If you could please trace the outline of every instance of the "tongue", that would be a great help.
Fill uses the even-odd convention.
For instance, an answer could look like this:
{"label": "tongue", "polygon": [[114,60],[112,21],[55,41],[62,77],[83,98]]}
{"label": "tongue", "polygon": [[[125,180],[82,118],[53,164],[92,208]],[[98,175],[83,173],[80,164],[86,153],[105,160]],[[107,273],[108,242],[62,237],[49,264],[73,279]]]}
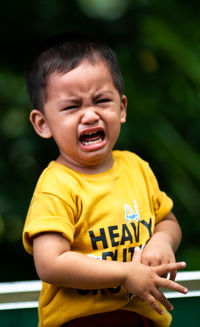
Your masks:
{"label": "tongue", "polygon": [[89,135],[87,135],[85,134],[81,136],[81,141],[86,142],[90,142],[95,141],[101,139],[102,139],[102,135],[101,132],[99,132]]}
{"label": "tongue", "polygon": [[93,141],[95,141],[99,139],[100,137],[100,135],[85,135],[82,140],[86,142]]}

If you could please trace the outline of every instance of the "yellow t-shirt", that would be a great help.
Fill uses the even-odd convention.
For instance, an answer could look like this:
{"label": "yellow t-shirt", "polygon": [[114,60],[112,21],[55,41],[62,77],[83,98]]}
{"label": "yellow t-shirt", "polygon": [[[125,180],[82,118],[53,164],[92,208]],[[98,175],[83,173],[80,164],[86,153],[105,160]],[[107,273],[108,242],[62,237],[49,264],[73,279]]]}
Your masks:
{"label": "yellow t-shirt", "polygon": [[[100,259],[108,260],[131,261],[135,246],[144,247],[153,233],[155,224],[161,220],[170,212],[173,205],[172,201],[165,193],[160,191],[157,181],[148,164],[136,155],[127,151],[113,151],[114,162],[112,168],[105,172],[93,175],[82,174],[53,161],[42,173],[37,184],[30,206],[24,228],[23,239],[25,249],[32,254],[32,237],[38,233],[51,231],[60,232],[71,244],[71,250]],[[136,297],[129,303],[126,297],[125,290],[121,287],[99,290],[80,290],[60,287],[43,282],[39,303],[39,327],[58,327],[70,320],[93,314],[122,309],[136,312],[152,320],[157,327],[169,327],[171,320],[171,316],[163,307],[165,314],[161,316],[154,311],[147,303]]]}

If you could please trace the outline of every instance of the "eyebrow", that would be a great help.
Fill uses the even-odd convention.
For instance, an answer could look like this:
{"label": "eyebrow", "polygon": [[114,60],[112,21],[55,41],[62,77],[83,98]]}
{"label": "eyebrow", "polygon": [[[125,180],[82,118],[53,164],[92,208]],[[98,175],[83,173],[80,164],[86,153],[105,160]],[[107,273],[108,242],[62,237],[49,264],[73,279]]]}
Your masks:
{"label": "eyebrow", "polygon": [[71,97],[63,100],[61,100],[56,104],[61,105],[66,105],[68,103],[76,103],[80,100],[79,99],[74,97]]}
{"label": "eyebrow", "polygon": [[[78,104],[76,103],[81,101],[79,97],[72,97],[74,96],[67,98],[63,100],[61,100],[57,103],[60,107],[61,106],[68,104],[68,103],[73,104]],[[97,92],[97,93],[94,97],[94,98],[98,98],[102,96],[111,95],[113,94],[113,92],[108,90],[102,90],[104,91]]]}
{"label": "eyebrow", "polygon": [[113,92],[108,90],[103,90],[105,91],[101,91],[95,95],[95,99],[97,97],[103,96],[108,94],[113,95]]}

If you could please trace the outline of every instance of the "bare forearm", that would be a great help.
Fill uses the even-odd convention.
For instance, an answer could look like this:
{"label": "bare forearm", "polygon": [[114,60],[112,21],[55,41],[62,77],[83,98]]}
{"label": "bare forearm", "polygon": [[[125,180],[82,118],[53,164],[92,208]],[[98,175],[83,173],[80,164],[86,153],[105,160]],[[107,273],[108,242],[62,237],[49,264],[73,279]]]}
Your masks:
{"label": "bare forearm", "polygon": [[181,241],[182,235],[180,227],[176,219],[176,218],[172,212],[170,212],[166,218],[160,222],[155,226],[154,233],[152,237],[155,239],[158,238],[162,238],[162,240],[166,240],[171,246],[174,252],[176,251]]}
{"label": "bare forearm", "polygon": [[126,269],[131,263],[125,263],[95,259],[74,251],[71,251],[69,242],[59,233],[43,233],[35,237],[33,241],[33,255],[36,269],[40,279],[48,283],[54,284],[65,287],[89,289],[106,288],[118,286],[123,284],[125,280]]}
{"label": "bare forearm", "polygon": [[88,289],[95,289],[104,288],[115,287],[124,283],[125,279],[125,263],[117,262],[113,261],[109,261],[94,259],[82,254],[71,251],[68,251],[58,256],[54,261],[50,271],[48,266],[47,269],[40,270],[40,277],[45,280],[49,283],[55,284],[66,287]]}

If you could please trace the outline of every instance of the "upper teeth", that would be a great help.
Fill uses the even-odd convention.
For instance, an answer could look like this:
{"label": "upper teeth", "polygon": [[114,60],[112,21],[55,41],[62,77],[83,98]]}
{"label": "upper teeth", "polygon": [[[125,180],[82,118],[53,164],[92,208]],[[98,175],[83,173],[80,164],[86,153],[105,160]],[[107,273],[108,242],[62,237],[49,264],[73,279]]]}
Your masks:
{"label": "upper teeth", "polygon": [[92,135],[96,133],[97,132],[87,132],[82,135]]}

